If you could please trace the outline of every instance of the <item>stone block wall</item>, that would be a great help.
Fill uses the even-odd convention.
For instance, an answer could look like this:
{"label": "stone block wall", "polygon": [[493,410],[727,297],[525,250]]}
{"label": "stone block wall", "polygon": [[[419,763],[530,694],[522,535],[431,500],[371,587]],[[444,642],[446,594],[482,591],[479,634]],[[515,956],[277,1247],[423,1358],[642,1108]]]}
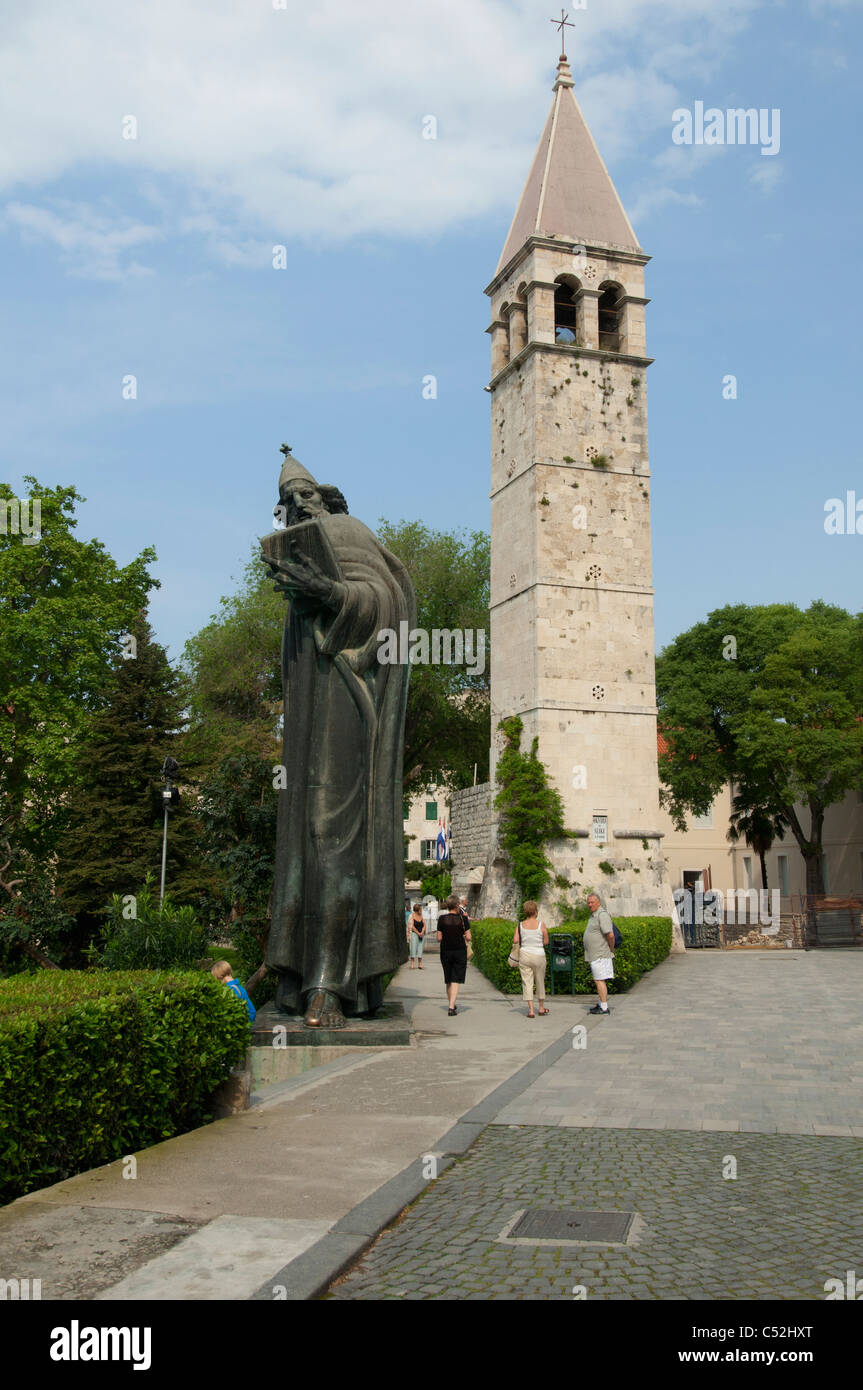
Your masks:
{"label": "stone block wall", "polygon": [[493,823],[492,806],[492,786],[488,783],[473,787],[454,792],[451,799],[452,854],[455,866],[453,882],[455,891],[466,891],[467,885],[462,886],[465,876],[476,867],[485,867],[490,849]]}

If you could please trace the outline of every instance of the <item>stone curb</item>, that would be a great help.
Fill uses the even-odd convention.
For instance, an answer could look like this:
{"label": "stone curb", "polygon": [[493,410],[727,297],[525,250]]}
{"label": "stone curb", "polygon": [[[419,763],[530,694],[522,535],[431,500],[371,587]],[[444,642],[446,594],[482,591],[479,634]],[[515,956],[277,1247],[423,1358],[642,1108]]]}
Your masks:
{"label": "stone curb", "polygon": [[[337,1278],[351,1266],[404,1209],[428,1190],[431,1181],[423,1173],[424,1162],[422,1158],[414,1161],[334,1224],[330,1231],[305,1252],[280,1270],[251,1296],[251,1301],[311,1301],[323,1294]],[[571,1047],[570,1029],[493,1090],[485,1099],[465,1113],[442,1137],[430,1151],[437,1159],[437,1176],[441,1174],[466,1153],[488,1124],[492,1123],[500,1111],[520,1095]],[[589,1031],[598,1025],[598,1020],[587,1017],[585,1026]]]}

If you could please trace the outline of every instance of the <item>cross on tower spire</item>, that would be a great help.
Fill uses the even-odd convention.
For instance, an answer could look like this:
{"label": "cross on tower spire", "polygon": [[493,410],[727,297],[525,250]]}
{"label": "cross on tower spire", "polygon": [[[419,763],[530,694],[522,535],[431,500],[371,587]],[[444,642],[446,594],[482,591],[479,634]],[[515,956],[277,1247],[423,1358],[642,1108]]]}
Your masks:
{"label": "cross on tower spire", "polygon": [[561,58],[566,60],[565,47],[565,27],[575,27],[574,22],[568,21],[568,16],[562,8],[560,20],[552,19],[549,21],[559,29],[561,37]]}

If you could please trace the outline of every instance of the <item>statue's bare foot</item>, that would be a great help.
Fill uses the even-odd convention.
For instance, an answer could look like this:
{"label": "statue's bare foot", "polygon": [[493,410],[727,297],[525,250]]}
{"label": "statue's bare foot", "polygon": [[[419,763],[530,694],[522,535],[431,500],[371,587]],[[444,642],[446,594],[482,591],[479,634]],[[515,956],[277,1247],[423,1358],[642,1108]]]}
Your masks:
{"label": "statue's bare foot", "polygon": [[333,1028],[343,1028],[346,1022],[341,1006],[339,998],[328,990],[320,989],[310,994],[307,1001],[307,1008],[304,1021],[306,1026],[310,1027]]}

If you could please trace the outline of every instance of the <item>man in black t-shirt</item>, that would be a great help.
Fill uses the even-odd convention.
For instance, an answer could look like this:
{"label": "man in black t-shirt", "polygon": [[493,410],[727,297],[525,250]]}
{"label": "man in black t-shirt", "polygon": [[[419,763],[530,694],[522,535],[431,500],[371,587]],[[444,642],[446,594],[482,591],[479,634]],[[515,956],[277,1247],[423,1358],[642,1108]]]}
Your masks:
{"label": "man in black t-shirt", "polygon": [[450,896],[445,901],[446,912],[437,918],[437,938],[440,948],[440,957],[445,979],[448,1002],[448,1016],[456,1016],[456,1001],[460,984],[465,980],[467,961],[467,943],[471,941],[469,919],[459,909],[457,896]]}

